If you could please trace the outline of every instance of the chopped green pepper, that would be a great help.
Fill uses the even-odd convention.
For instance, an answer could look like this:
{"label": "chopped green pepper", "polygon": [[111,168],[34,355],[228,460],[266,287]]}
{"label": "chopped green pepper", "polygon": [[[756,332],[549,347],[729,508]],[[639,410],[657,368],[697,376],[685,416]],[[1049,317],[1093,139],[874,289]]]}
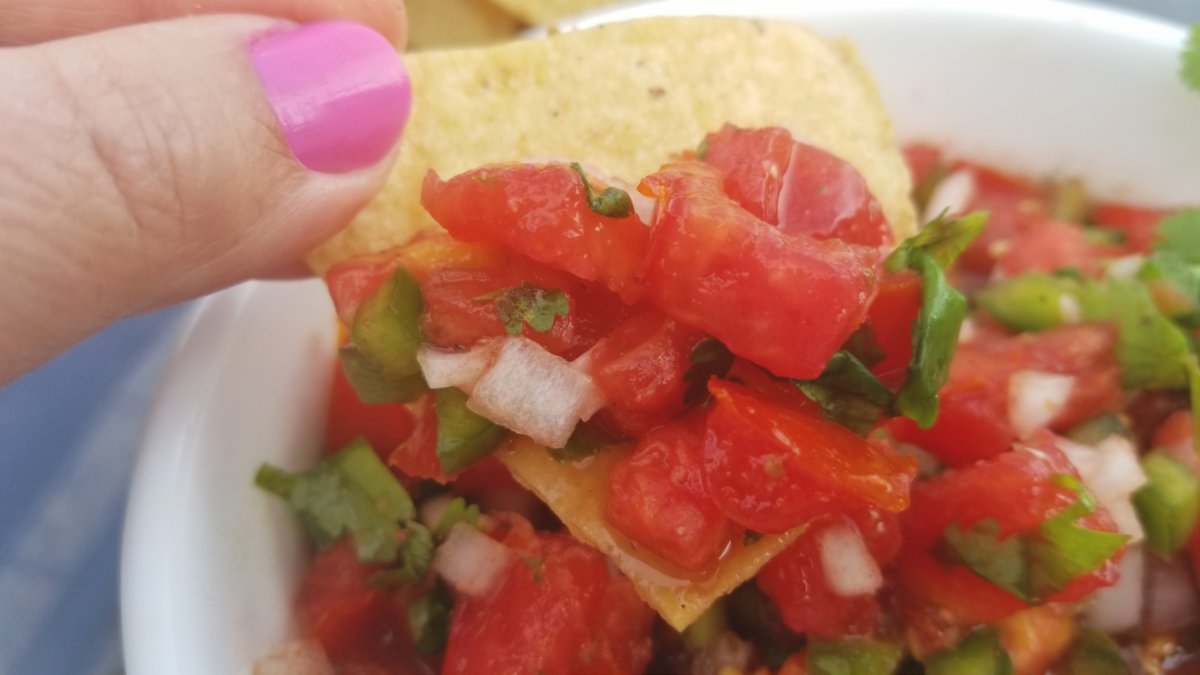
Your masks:
{"label": "chopped green pepper", "polygon": [[380,373],[392,379],[400,379],[421,373],[416,357],[417,347],[423,341],[418,321],[424,308],[420,287],[406,269],[401,267],[366,300],[357,312],[350,328],[351,341],[363,356],[376,365]]}
{"label": "chopped green pepper", "polygon": [[354,345],[347,345],[337,350],[343,373],[362,402],[369,404],[396,403],[405,403],[413,401],[429,390],[424,379],[420,373],[403,377],[395,378],[384,372],[377,363],[368,358]]}
{"label": "chopped green pepper", "polygon": [[1062,675],[1130,675],[1132,671],[1121,655],[1120,649],[1113,639],[1103,632],[1092,628],[1084,627],[1062,666]]}
{"label": "chopped green pepper", "polygon": [[927,675],[1012,675],[1014,670],[1011,658],[1001,645],[998,635],[994,629],[985,628],[974,631],[956,646],[934,655],[925,663]]}
{"label": "chopped green pepper", "polygon": [[492,451],[504,438],[506,430],[467,408],[468,396],[455,387],[436,390],[435,410],[437,418],[436,454],[444,471],[454,473],[481,459]]}
{"label": "chopped green pepper", "polygon": [[1078,284],[1069,279],[1037,273],[1033,273],[1001,280],[992,284],[975,295],[975,299],[983,310],[1008,327],[1020,331],[1039,331],[1057,326],[1080,318],[1072,315],[1072,307],[1075,313],[1079,313],[1078,294]]}
{"label": "chopped green pepper", "polygon": [[806,653],[806,664],[809,675],[893,675],[903,656],[903,651],[897,644],[866,638],[849,638],[836,641],[810,640]]}
{"label": "chopped green pepper", "polygon": [[1142,458],[1142,468],[1149,482],[1133,494],[1132,500],[1141,523],[1145,530],[1147,547],[1153,552],[1164,557],[1172,554],[1184,545],[1194,530],[1200,511],[1200,481],[1188,467],[1162,450],[1157,450]]}

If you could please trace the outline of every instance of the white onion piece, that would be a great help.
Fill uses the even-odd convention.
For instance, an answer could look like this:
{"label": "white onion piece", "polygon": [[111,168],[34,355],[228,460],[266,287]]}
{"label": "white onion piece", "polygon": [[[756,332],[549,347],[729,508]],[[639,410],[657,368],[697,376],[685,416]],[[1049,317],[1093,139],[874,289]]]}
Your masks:
{"label": "white onion piece", "polygon": [[1064,323],[1080,323],[1083,319],[1083,311],[1079,301],[1073,296],[1065,293],[1059,296],[1058,302],[1060,313]]}
{"label": "white onion piece", "polygon": [[969,318],[965,318],[960,327],[960,332],[958,338],[958,344],[966,344],[972,342],[978,334],[978,330],[974,321]]}
{"label": "white onion piece", "polygon": [[495,359],[498,347],[498,341],[492,341],[465,351],[444,350],[424,343],[418,348],[416,356],[426,382],[433,389],[456,387],[470,394],[478,380],[491,365]]}
{"label": "white onion piece", "polygon": [[317,643],[306,641],[294,641],[279,646],[254,664],[253,675],[335,675],[335,671],[323,649]]}
{"label": "white onion piece", "polygon": [[690,675],[720,675],[724,673],[735,672],[740,673],[748,671],[755,652],[754,646],[730,630],[726,630],[697,652],[691,665]]}
{"label": "white onion piece", "polygon": [[431,568],[450,586],[459,593],[473,597],[481,597],[489,593],[501,580],[504,573],[516,556],[511,550],[473,527],[461,523],[454,526],[444,542],[436,549]]}
{"label": "white onion piece", "polygon": [[1148,556],[1146,561],[1147,587],[1145,623],[1143,630],[1149,635],[1176,631],[1194,625],[1200,617],[1200,603],[1190,570],[1182,557],[1178,556],[1167,562],[1155,556]]}
{"label": "white onion piece", "polygon": [[1046,426],[1062,411],[1070,397],[1075,385],[1075,378],[1071,376],[1032,370],[1020,370],[1011,375],[1008,384],[1008,410],[1010,423],[1019,438],[1026,438],[1035,431]]}
{"label": "white onion piece", "polygon": [[1056,444],[1079,473],[1082,481],[1098,502],[1107,509],[1117,525],[1119,532],[1130,535],[1132,543],[1143,540],[1145,534],[1131,502],[1131,494],[1144,485],[1147,479],[1140,465],[1136,448],[1129,440],[1117,435],[1112,435],[1095,446],[1088,446],[1063,438],[1056,439]]}
{"label": "white onion piece", "polygon": [[538,443],[555,448],[564,446],[579,420],[589,418],[604,404],[604,399],[590,376],[533,342],[523,337],[511,337],[505,339],[492,366],[478,381],[467,403],[468,408],[492,421],[513,431],[528,436]]}
{"label": "white onion piece", "polygon": [[451,494],[443,494],[431,498],[422,503],[419,507],[418,514],[420,522],[428,528],[433,529],[442,519],[454,498]]}
{"label": "white onion piece", "polygon": [[947,176],[939,182],[932,192],[922,215],[922,222],[930,222],[944,211],[951,217],[961,215],[967,211],[976,194],[976,182],[973,172],[967,169],[960,169]]}
{"label": "white onion piece", "polygon": [[845,598],[873,593],[881,587],[883,582],[882,574],[858,530],[852,525],[844,521],[825,529],[818,534],[818,545],[822,567],[828,586],[836,594]]}
{"label": "white onion piece", "polygon": [[1133,254],[1113,259],[1109,264],[1105,272],[1106,276],[1117,279],[1131,279],[1135,277],[1140,270],[1145,261],[1145,256],[1138,254]]}
{"label": "white onion piece", "polygon": [[910,456],[916,460],[918,468],[918,475],[923,478],[928,478],[938,473],[942,467],[942,462],[936,457],[927,451],[915,445],[907,443],[896,443],[895,448],[901,453]]}
{"label": "white onion piece", "polygon": [[1140,624],[1144,596],[1145,564],[1146,555],[1141,546],[1131,546],[1126,549],[1119,567],[1119,578],[1114,585],[1097,590],[1093,595],[1085,613],[1085,621],[1093,627],[1106,633],[1119,634],[1132,630]]}

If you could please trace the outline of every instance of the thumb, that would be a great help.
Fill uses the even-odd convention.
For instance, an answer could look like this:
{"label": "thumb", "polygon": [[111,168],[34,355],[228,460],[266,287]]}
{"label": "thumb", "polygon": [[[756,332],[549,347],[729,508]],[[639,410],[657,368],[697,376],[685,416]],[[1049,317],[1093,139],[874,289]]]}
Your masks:
{"label": "thumb", "polygon": [[299,26],[265,18],[229,15],[147,24],[30,47],[0,50],[0,78],[8,94],[0,99],[0,126],[6,137],[0,152],[0,384],[115,319],[213,291],[248,277],[285,270],[351,219],[381,186],[412,101],[407,73],[399,56],[383,37],[358,24],[331,22]]}

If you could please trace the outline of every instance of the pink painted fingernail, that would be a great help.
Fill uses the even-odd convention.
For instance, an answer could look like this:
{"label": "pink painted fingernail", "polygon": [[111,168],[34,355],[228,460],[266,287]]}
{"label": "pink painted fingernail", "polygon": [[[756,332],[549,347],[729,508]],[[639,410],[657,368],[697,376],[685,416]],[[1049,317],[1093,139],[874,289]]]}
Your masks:
{"label": "pink painted fingernail", "polygon": [[311,170],[328,173],[343,173],[370,166],[385,157],[401,135],[409,116],[412,100],[411,82],[402,58],[383,36],[362,25],[346,22],[322,22],[260,36],[249,44],[250,56],[294,156]]}

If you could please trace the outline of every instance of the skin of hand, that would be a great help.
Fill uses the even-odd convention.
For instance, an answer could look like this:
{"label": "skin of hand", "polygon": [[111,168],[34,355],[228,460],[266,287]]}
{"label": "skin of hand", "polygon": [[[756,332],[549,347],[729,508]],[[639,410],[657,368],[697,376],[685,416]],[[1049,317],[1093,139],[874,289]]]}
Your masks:
{"label": "skin of hand", "polygon": [[94,0],[0,1],[0,126],[5,138],[0,151],[0,386],[117,319],[193,298],[249,278],[300,274],[302,256],[345,225],[384,183],[411,106],[411,85],[399,51],[407,35],[401,0]]}

